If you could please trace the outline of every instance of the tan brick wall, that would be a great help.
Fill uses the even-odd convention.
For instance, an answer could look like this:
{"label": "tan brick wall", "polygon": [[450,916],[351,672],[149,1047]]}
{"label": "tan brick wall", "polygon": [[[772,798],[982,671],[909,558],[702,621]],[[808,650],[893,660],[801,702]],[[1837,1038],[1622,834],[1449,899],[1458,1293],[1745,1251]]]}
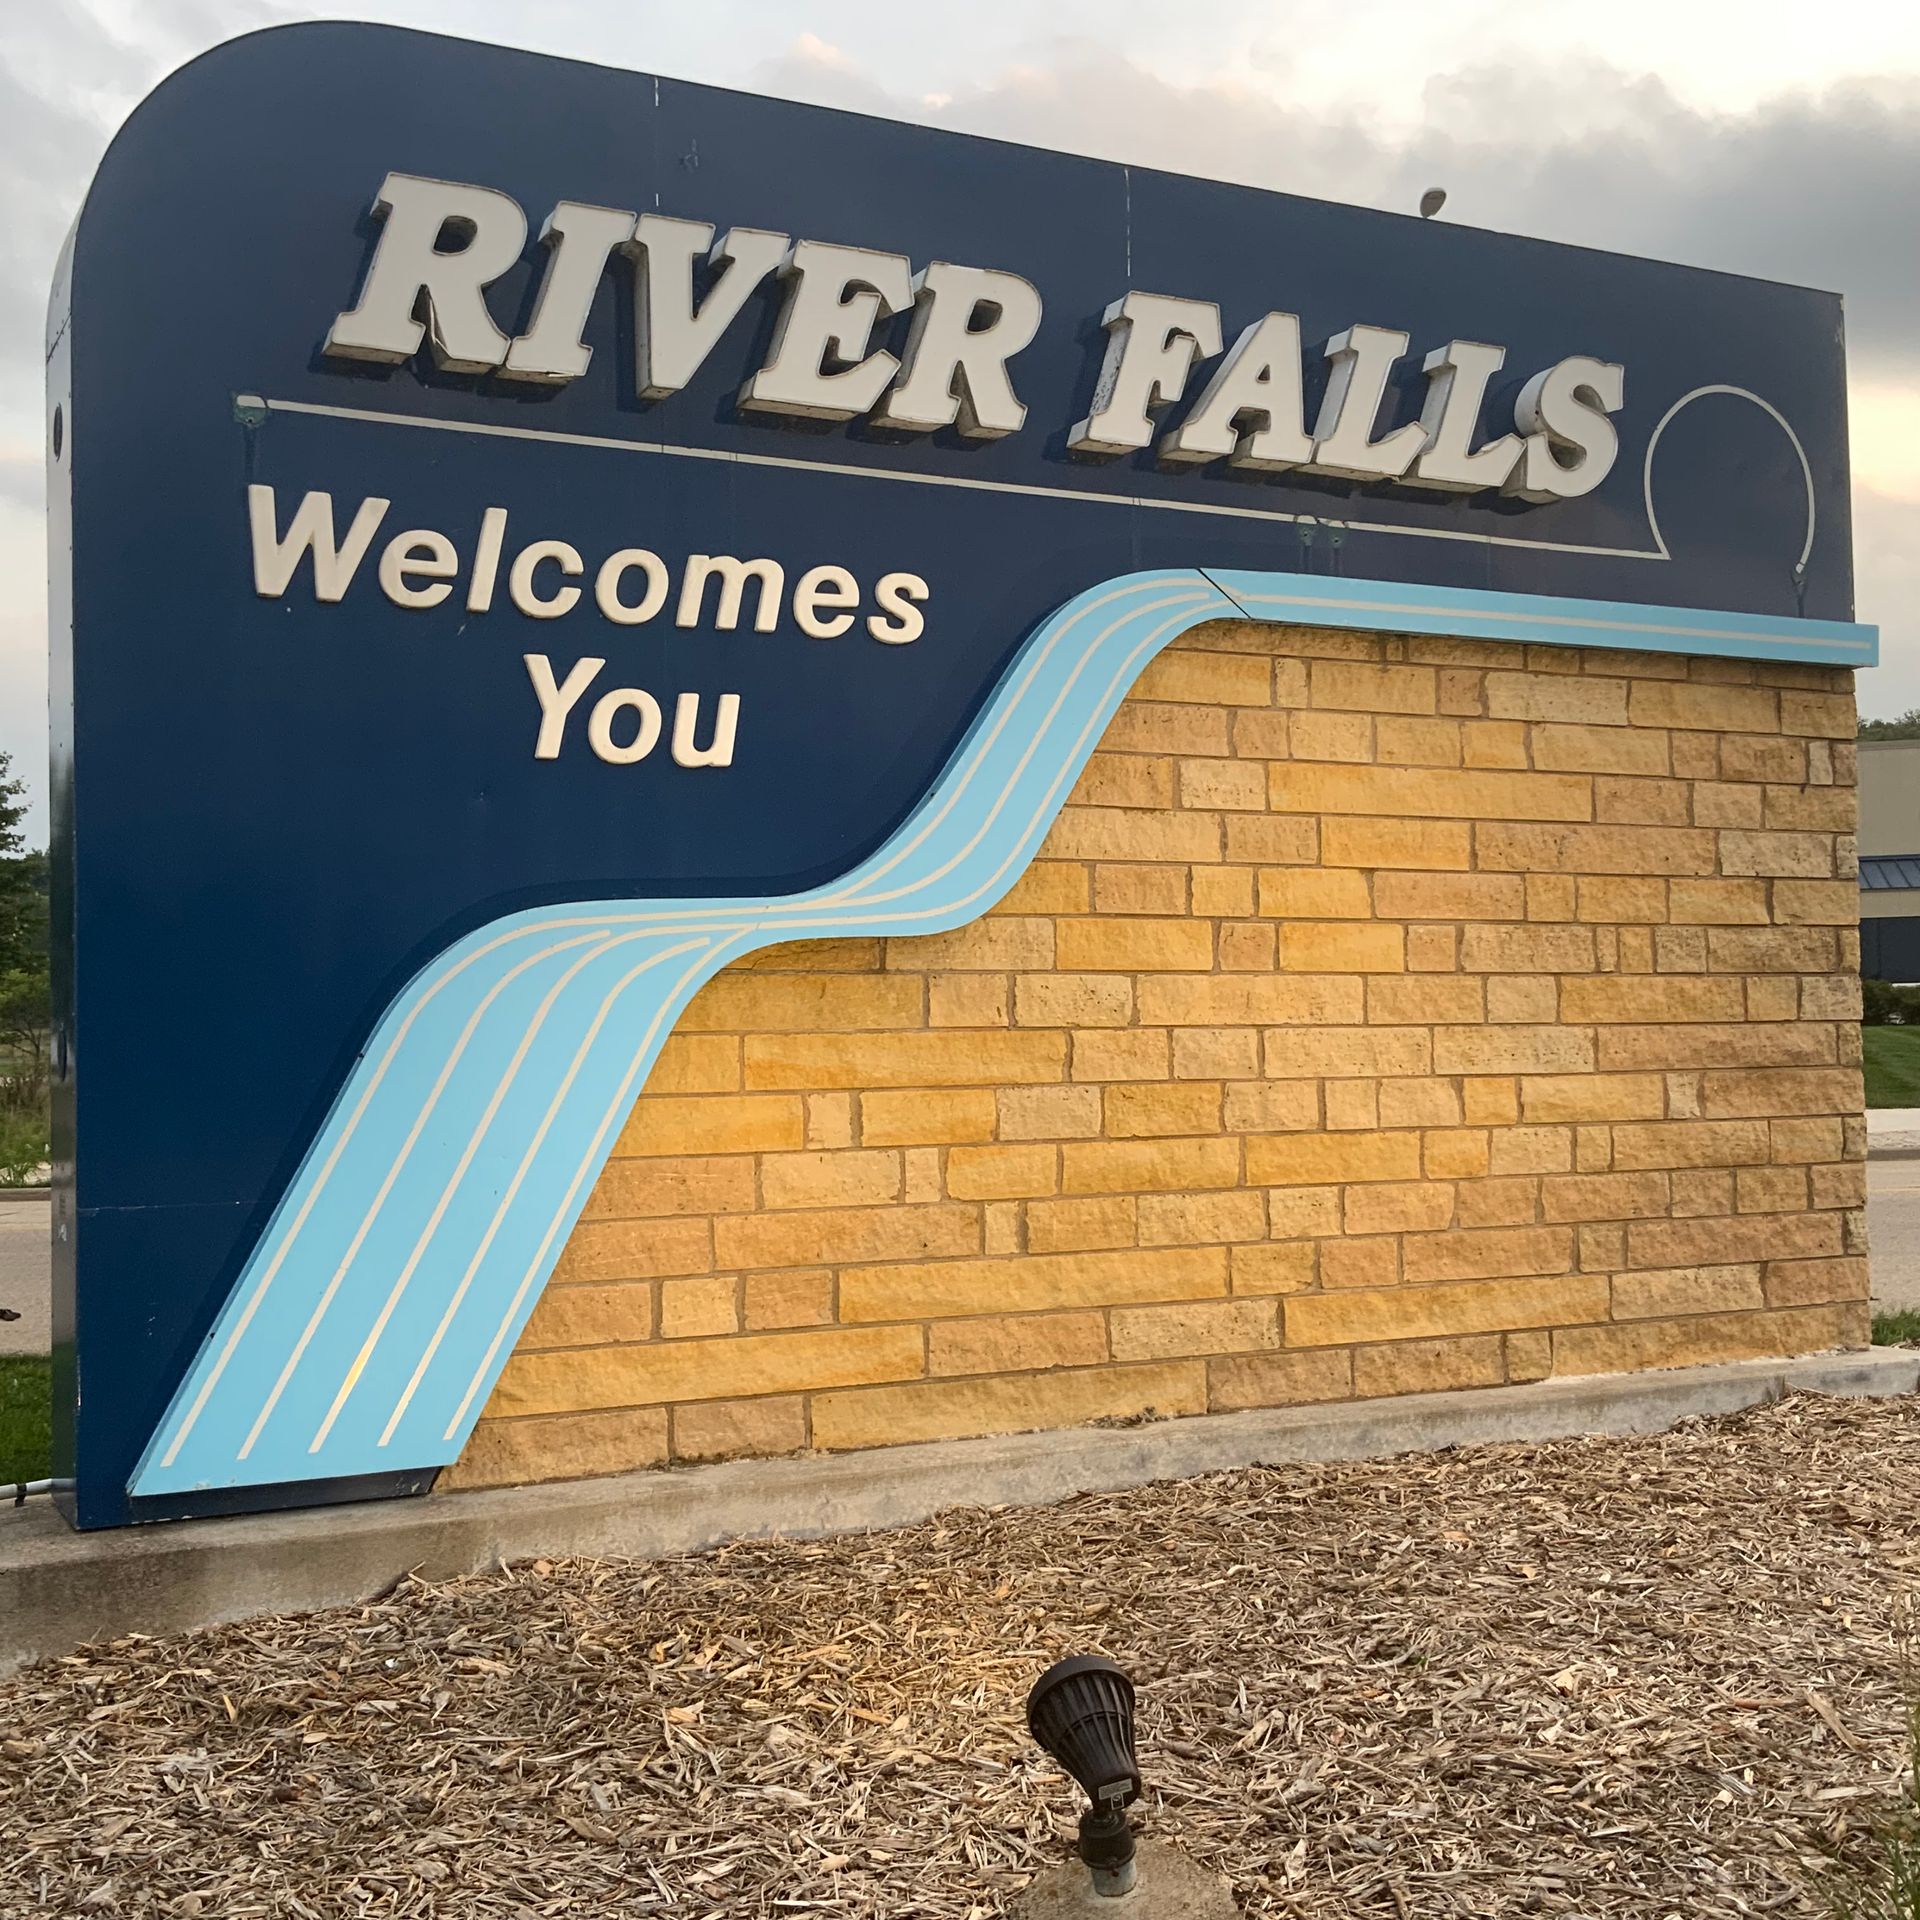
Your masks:
{"label": "tan brick wall", "polygon": [[829,1448],[1466,1386],[1853,1345],[1866,1336],[1852,677],[1843,670],[1219,624],[1155,661],[1113,723],[1034,865],[999,909],[964,930],[931,938],[790,945],[736,966],[702,992],[669,1042],[451,1485],[558,1477],[685,1459]]}

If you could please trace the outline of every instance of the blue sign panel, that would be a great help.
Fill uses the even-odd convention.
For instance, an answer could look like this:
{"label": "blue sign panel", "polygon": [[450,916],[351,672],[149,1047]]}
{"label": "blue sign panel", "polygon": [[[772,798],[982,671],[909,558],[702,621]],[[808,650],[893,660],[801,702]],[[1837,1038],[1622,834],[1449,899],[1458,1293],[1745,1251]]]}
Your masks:
{"label": "blue sign panel", "polygon": [[383,28],[326,24],[244,38],[185,69],[140,108],[103,162],[61,271],[50,334],[58,1062],[56,1256],[64,1501],[79,1526],[419,1490],[461,1449],[678,1010],[729,959],[789,937],[935,931],[977,917],[1018,878],[1119,701],[1156,650],[1214,617],[1867,665],[1875,642],[1852,618],[1839,302],[1830,296],[1174,177]]}

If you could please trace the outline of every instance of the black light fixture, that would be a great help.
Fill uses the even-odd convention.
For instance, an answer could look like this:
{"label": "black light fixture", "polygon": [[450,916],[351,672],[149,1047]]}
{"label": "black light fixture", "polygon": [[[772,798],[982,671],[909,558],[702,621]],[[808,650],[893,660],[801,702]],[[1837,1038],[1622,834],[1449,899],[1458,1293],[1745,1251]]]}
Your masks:
{"label": "black light fixture", "polygon": [[1114,1662],[1096,1654],[1063,1659],[1043,1673],[1031,1689],[1027,1703],[1028,1726],[1035,1740],[1081,1787],[1092,1803],[1079,1822],[1079,1855],[1091,1872],[1094,1893],[1110,1898],[1128,1893],[1135,1884],[1135,1839],[1124,1810],[1142,1792],[1134,1745],[1135,1688],[1128,1675]]}
{"label": "black light fixture", "polygon": [[1431,219],[1440,212],[1447,199],[1446,190],[1441,188],[1431,188],[1422,193],[1419,203],[1419,216],[1423,219]]}

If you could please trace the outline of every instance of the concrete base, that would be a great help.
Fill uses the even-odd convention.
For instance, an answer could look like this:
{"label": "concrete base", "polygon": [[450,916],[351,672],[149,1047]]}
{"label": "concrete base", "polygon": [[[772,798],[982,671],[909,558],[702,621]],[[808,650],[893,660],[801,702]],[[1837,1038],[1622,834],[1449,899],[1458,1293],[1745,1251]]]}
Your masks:
{"label": "concrete base", "polygon": [[592,1480],[84,1534],[72,1533],[44,1499],[0,1514],[0,1672],[128,1631],[158,1636],[247,1617],[361,1603],[411,1571],[441,1580],[531,1556],[659,1559],[742,1537],[807,1537],[909,1524],[947,1506],[1055,1503],[1068,1497],[1262,1463],[1363,1458],[1481,1443],[1659,1431],[1688,1416],[1731,1413],[1798,1390],[1849,1396],[1903,1395],[1920,1389],[1920,1349],[1875,1350],[1183,1419],[1131,1428],[1089,1428],[626,1475]]}
{"label": "concrete base", "polygon": [[1224,1878],[1207,1873],[1165,1842],[1141,1840],[1136,1853],[1136,1884],[1126,1895],[1110,1898],[1095,1895],[1087,1869],[1076,1857],[1044,1870],[1010,1903],[1017,1920],[1235,1920],[1240,1911]]}

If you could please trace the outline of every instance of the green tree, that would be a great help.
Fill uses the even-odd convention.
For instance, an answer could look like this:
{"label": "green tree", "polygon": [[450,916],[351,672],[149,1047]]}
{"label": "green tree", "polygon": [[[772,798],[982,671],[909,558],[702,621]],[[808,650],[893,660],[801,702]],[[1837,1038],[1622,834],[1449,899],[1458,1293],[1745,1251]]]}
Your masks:
{"label": "green tree", "polygon": [[1920,708],[1912,708],[1896,718],[1886,719],[1862,719],[1858,725],[1858,738],[1865,740],[1903,740],[1920,738]]}
{"label": "green tree", "polygon": [[44,1078],[47,1031],[50,1023],[49,926],[46,856],[26,848],[22,826],[26,809],[24,784],[12,774],[10,756],[0,752],[0,1049],[13,1054],[28,1083],[36,1088]]}

